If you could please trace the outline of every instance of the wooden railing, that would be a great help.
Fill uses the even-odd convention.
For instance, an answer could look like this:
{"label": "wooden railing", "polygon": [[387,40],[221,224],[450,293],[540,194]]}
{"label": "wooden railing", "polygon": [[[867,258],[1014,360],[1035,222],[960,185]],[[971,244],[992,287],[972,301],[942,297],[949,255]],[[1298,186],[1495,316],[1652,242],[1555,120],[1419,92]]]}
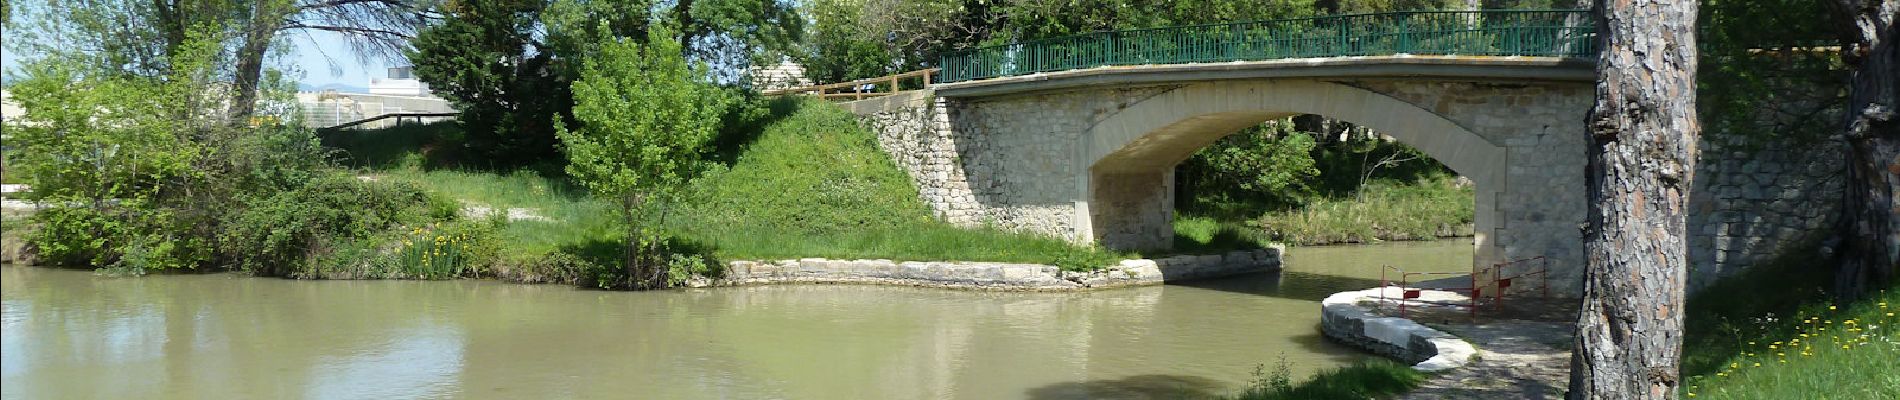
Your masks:
{"label": "wooden railing", "polygon": [[[932,68],[879,77],[844,82],[771,90],[762,93],[769,96],[798,95],[807,95],[833,101],[851,101],[890,95],[910,90],[916,90],[929,87],[932,82],[932,76],[940,70]],[[910,89],[905,89],[907,82],[921,82]]]}

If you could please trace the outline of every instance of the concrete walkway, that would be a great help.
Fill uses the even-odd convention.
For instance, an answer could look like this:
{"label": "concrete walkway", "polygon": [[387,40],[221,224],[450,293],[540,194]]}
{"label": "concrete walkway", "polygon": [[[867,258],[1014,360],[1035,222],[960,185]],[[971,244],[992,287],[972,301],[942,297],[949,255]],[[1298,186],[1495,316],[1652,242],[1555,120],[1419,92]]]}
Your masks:
{"label": "concrete walkway", "polygon": [[1546,302],[1524,301],[1503,312],[1500,318],[1482,318],[1476,322],[1466,319],[1448,318],[1438,321],[1418,321],[1464,339],[1478,348],[1478,357],[1465,366],[1431,377],[1419,389],[1397,398],[1420,400],[1461,399],[1563,399],[1567,386],[1570,357],[1575,328],[1573,299]]}

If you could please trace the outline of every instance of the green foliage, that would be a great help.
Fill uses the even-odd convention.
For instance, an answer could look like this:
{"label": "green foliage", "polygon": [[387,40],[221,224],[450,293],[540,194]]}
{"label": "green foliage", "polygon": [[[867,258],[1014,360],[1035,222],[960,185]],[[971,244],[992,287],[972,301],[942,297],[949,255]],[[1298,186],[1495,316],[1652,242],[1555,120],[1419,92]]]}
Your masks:
{"label": "green foliage", "polygon": [[1419,386],[1426,378],[1425,374],[1398,363],[1384,360],[1361,363],[1321,372],[1296,386],[1292,384],[1289,367],[1283,358],[1276,369],[1269,372],[1263,366],[1255,371],[1255,382],[1231,399],[1238,400],[1362,399],[1383,398],[1407,392]]}
{"label": "green foliage", "polygon": [[414,66],[417,78],[428,83],[433,91],[453,103],[459,111],[458,122],[464,126],[466,148],[476,156],[504,165],[518,165],[555,155],[555,139],[552,134],[552,121],[569,113],[572,106],[572,95],[568,88],[573,76],[554,57],[570,55],[546,43],[561,43],[557,40],[539,40],[536,36],[541,33],[540,14],[549,4],[543,0],[520,1],[478,1],[453,3],[442,22],[418,33],[407,56]]}
{"label": "green foliage", "polygon": [[1272,121],[1229,136],[1197,152],[1176,168],[1177,190],[1188,203],[1186,209],[1205,209],[1217,204],[1243,202],[1263,204],[1272,207],[1300,204],[1314,193],[1310,183],[1320,172],[1311,154],[1317,144],[1312,135],[1294,130],[1294,124],[1290,119]]}
{"label": "green foliage", "polygon": [[581,125],[571,130],[560,120],[553,124],[569,161],[567,172],[595,194],[619,201],[628,232],[626,266],[634,281],[598,275],[596,282],[605,287],[631,283],[639,289],[665,285],[662,269],[671,264],[666,242],[644,225],[639,211],[658,211],[646,218],[664,219],[667,200],[677,194],[686,181],[704,169],[705,157],[732,100],[705,81],[705,69],[687,64],[668,29],[651,29],[644,45],[622,38],[601,44],[599,55],[587,61],[573,89],[576,97],[575,120]]}
{"label": "green foliage", "polygon": [[444,279],[469,276],[475,271],[490,264],[497,259],[501,244],[491,221],[458,221],[446,224],[436,223],[418,226],[405,231],[398,227],[395,237],[400,239],[400,246],[390,245],[395,248],[391,261],[394,265],[382,269],[404,278],[417,279]]}
{"label": "green foliage", "polygon": [[199,38],[169,58],[175,70],[163,79],[109,73],[88,69],[86,60],[55,54],[25,64],[23,78],[10,88],[26,113],[16,117],[21,127],[8,130],[9,147],[17,146],[9,162],[12,174],[25,175],[34,186],[32,196],[61,209],[34,215],[35,222],[45,226],[28,238],[50,261],[115,269],[136,273],[149,269],[193,268],[211,260],[209,236],[201,235],[208,213],[193,199],[194,189],[220,171],[207,168],[206,160],[224,149],[208,145],[206,138],[222,133],[220,121],[197,111],[217,100],[200,89],[215,66],[217,49],[211,39]]}
{"label": "green foliage", "polygon": [[43,210],[33,215],[32,220],[39,227],[30,231],[26,239],[36,250],[40,259],[56,265],[110,265],[116,262],[116,248],[127,235],[128,228],[119,217],[97,209],[84,207],[60,207]]}
{"label": "green foliage", "polygon": [[233,216],[219,238],[223,251],[231,256],[235,266],[261,275],[282,276],[305,276],[313,270],[309,259],[329,253],[332,248],[372,237],[400,224],[416,224],[442,220],[439,208],[427,205],[442,203],[413,185],[364,181],[344,174],[330,174],[310,181],[301,187],[244,200],[244,211]]}
{"label": "green foliage", "polygon": [[1769,139],[1785,139],[1784,143],[1813,144],[1841,130],[1839,110],[1845,107],[1846,71],[1839,53],[1815,47],[1838,45],[1836,33],[1840,23],[1830,13],[1825,2],[1802,0],[1705,0],[1697,19],[1700,66],[1697,77],[1698,114],[1715,139],[1742,138],[1741,142],[1756,146],[1767,144]]}
{"label": "green foliage", "polygon": [[702,169],[702,159],[731,100],[704,81],[704,70],[687,65],[666,30],[656,29],[650,33],[646,46],[621,38],[602,46],[600,55],[586,62],[579,81],[573,84],[576,98],[575,118],[579,126],[571,130],[563,122],[555,121],[556,131],[570,162],[566,170],[587,188],[603,196],[632,200],[641,196],[662,195],[678,186]]}

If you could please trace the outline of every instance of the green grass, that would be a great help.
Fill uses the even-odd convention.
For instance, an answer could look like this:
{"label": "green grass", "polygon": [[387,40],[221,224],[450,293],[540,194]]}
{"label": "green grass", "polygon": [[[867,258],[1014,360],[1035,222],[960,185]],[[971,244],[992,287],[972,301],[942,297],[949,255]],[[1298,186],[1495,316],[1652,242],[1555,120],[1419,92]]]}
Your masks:
{"label": "green grass", "polygon": [[1234,400],[1319,400],[1383,398],[1413,390],[1426,379],[1426,375],[1405,365],[1386,360],[1376,360],[1319,372],[1309,379],[1297,385],[1291,384],[1285,366],[1270,374],[1263,372],[1257,374],[1257,380],[1249,387],[1233,397]]}
{"label": "green grass", "polygon": [[1175,233],[1174,243],[1171,253],[1186,254],[1210,254],[1233,250],[1256,249],[1276,244],[1259,229],[1251,226],[1244,222],[1210,216],[1177,213],[1173,222]]}
{"label": "green grass", "polygon": [[1271,212],[1259,217],[1257,224],[1267,239],[1303,245],[1339,243],[1364,243],[1391,240],[1425,240],[1449,236],[1467,236],[1471,234],[1474,209],[1473,192],[1469,187],[1456,187],[1448,177],[1435,177],[1410,183],[1375,181],[1365,186],[1363,199],[1354,196],[1316,200],[1299,209]]}
{"label": "green grass", "polygon": [[1816,256],[1811,251],[1795,251],[1774,261],[1719,283],[1691,298],[1683,353],[1684,397],[1693,392],[1695,398],[1738,399],[1900,399],[1900,335],[1893,330],[1900,321],[1900,292],[1891,289],[1853,304],[1835,304],[1824,290],[1831,282],[1833,261]]}
{"label": "green grass", "polygon": [[468,204],[499,210],[522,208],[551,221],[518,220],[505,223],[502,229],[502,238],[511,255],[534,255],[586,246],[592,242],[617,240],[620,236],[612,205],[586,195],[585,191],[571,185],[563,178],[551,178],[525,171],[506,174],[442,170],[428,171],[405,169],[376,172],[371,175],[385,179],[413,182],[429,190],[462,200]]}

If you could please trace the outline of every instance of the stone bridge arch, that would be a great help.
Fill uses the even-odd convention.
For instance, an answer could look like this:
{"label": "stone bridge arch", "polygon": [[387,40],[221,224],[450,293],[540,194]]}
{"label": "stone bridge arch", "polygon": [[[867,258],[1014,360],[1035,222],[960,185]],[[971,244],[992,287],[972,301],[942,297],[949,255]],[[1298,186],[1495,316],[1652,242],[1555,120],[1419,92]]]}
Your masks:
{"label": "stone bridge arch", "polygon": [[1584,182],[1587,142],[1583,122],[1594,91],[1589,65],[1530,59],[1376,57],[1333,60],[1286,60],[1248,64],[1098,68],[940,85],[925,90],[844,104],[877,131],[879,144],[917,183],[922,200],[944,221],[965,226],[992,226],[1126,248],[1158,248],[1171,244],[1173,166],[1212,141],[1264,120],[1297,114],[1316,114],[1365,125],[1410,144],[1475,181],[1476,265],[1540,256],[1549,258],[1553,292],[1574,295],[1580,288],[1583,259],[1581,232],[1587,201]]}
{"label": "stone bridge arch", "polygon": [[[1496,198],[1506,185],[1507,148],[1480,136],[1451,119],[1412,103],[1344,83],[1309,80],[1263,80],[1240,82],[1199,83],[1179,87],[1128,105],[1090,127],[1084,134],[1089,171],[1087,212],[1089,236],[1103,245],[1116,248],[1165,249],[1172,240],[1173,168],[1198,150],[1230,134],[1265,121],[1300,114],[1315,114],[1366,126],[1415,147],[1475,182],[1476,199]],[[1476,257],[1487,262],[1501,258],[1491,238],[1500,218],[1493,202],[1479,201],[1474,206]]]}

